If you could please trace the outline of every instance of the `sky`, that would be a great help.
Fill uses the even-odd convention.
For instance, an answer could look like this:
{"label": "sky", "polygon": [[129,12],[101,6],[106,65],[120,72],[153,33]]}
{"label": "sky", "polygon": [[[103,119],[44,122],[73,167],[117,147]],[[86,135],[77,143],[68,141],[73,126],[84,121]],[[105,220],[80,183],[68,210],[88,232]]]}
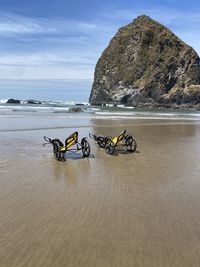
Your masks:
{"label": "sky", "polygon": [[[93,79],[95,66],[98,59],[110,40],[121,26],[128,24],[139,15],[144,14],[149,16],[165,25],[169,28],[184,41],[190,45],[200,54],[200,1],[195,0],[191,1],[181,0],[166,0],[162,1],[154,0],[97,0],[75,0],[71,1],[65,0],[0,0],[0,98],[7,97],[16,97],[19,95],[23,98],[36,98],[40,97],[39,92],[43,92],[42,97],[47,99],[51,94],[54,89],[63,93],[58,94],[56,99],[65,97],[65,90],[70,92],[72,99],[77,92],[79,100],[88,98]],[[68,90],[73,90],[74,94]],[[53,93],[50,98],[54,98]]]}

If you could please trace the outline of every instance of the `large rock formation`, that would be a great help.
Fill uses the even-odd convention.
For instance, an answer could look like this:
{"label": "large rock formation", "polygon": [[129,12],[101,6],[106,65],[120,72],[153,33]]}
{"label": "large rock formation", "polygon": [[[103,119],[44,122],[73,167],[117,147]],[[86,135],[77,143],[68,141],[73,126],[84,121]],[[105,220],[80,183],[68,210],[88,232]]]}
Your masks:
{"label": "large rock formation", "polygon": [[93,85],[89,101],[92,104],[100,104],[108,102],[119,103],[131,105],[163,105],[174,104],[179,105],[187,103],[194,104],[200,103],[200,59],[195,50],[182,41],[168,29],[159,23],[153,20],[149,17],[144,15],[137,18],[127,26],[121,28],[110,42],[100,58],[96,66]]}

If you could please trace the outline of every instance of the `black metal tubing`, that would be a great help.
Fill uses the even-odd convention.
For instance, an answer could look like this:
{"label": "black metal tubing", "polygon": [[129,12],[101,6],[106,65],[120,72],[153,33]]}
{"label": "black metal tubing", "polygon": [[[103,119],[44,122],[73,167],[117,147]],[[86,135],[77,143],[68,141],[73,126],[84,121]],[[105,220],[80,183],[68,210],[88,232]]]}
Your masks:
{"label": "black metal tubing", "polygon": [[52,143],[52,139],[46,136],[44,136],[45,143],[43,143],[43,146],[48,145],[46,144],[51,144]]}
{"label": "black metal tubing", "polygon": [[97,136],[95,134],[89,133],[89,137],[95,140],[96,141],[97,140]]}
{"label": "black metal tubing", "polygon": [[73,151],[77,152],[81,150],[82,150],[82,144],[78,142],[72,145],[77,145],[77,144],[81,147],[76,146],[78,147],[76,148],[67,149],[64,153],[68,152],[72,152]]}
{"label": "black metal tubing", "polygon": [[46,136],[44,136],[44,140],[48,143],[51,143],[52,139]]}

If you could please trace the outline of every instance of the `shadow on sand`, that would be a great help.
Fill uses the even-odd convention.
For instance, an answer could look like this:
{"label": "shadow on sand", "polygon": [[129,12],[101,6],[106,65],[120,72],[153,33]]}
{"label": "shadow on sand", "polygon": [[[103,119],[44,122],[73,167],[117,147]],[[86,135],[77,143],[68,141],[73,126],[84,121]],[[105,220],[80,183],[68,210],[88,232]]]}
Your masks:
{"label": "shadow on sand", "polygon": [[116,148],[114,154],[111,156],[119,156],[120,154],[123,155],[128,155],[138,153],[139,153],[141,152],[137,150],[133,152],[129,152],[129,151],[118,148]]}
{"label": "shadow on sand", "polygon": [[67,151],[69,152],[65,153],[65,160],[71,159],[72,160],[76,160],[87,159],[94,158],[96,157],[92,154],[91,153],[89,157],[83,157],[82,153]]}

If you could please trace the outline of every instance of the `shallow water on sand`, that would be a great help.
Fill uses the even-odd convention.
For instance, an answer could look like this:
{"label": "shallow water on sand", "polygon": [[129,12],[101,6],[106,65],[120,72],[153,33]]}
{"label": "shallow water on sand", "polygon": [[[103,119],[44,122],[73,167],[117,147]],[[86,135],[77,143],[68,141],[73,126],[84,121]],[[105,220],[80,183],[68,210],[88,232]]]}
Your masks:
{"label": "shallow water on sand", "polygon": [[[6,131],[8,125],[4,125],[4,130],[0,132],[1,144],[0,169],[0,260],[2,266],[109,266],[200,266],[200,252],[200,166],[200,126],[197,122],[177,121],[147,121],[113,120],[77,119],[70,123],[59,120],[49,129],[43,129],[45,125],[38,121],[28,130],[19,123],[18,131],[12,126],[12,131]],[[53,159],[51,146],[42,147],[43,135],[64,138],[75,130],[79,131],[80,138],[88,136],[88,132],[109,135],[115,135],[125,128],[134,135],[139,146],[135,153],[129,154],[120,151],[114,156],[107,155],[104,150],[100,149],[91,141],[91,158],[83,159],[80,154],[68,154],[66,162],[58,162]],[[83,127],[77,128],[77,124]]]}

